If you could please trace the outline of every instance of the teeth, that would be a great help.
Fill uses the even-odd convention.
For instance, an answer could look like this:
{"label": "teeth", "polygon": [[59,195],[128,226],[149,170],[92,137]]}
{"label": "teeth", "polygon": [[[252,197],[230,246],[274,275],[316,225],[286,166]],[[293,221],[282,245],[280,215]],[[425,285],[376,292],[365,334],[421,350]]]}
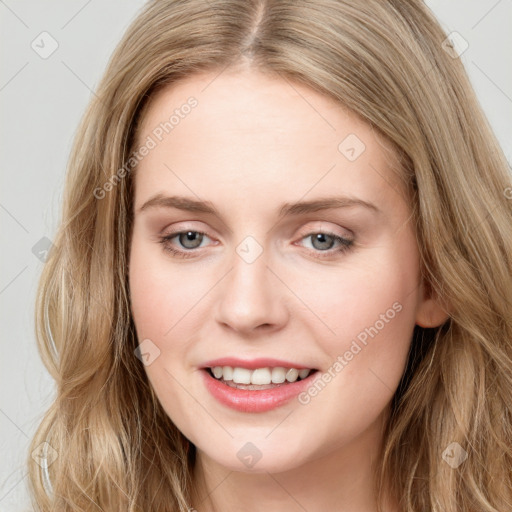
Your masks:
{"label": "teeth", "polygon": [[233,381],[234,383],[243,384],[250,384],[251,382],[251,375],[253,372],[248,369],[235,367],[233,371]]}
{"label": "teeth", "polygon": [[301,379],[305,379],[309,374],[311,370],[307,369],[303,369],[299,370],[299,376]]}
{"label": "teeth", "polygon": [[272,382],[278,384],[284,383],[286,379],[285,374],[286,376],[286,369],[282,367],[276,367],[272,369]]}
{"label": "teeth", "polygon": [[262,369],[257,369],[252,372],[251,379],[251,384],[260,385],[266,385],[270,384],[272,380],[271,377],[271,372],[269,368],[260,368]]}
{"label": "teeth", "polygon": [[236,384],[259,385],[282,384],[286,382],[293,383],[299,379],[306,379],[312,370],[308,369],[303,369],[299,370],[295,368],[276,367],[272,368],[268,367],[251,370],[245,368],[225,366],[217,366],[210,369],[213,375],[217,380],[232,381]]}
{"label": "teeth", "polygon": [[233,379],[233,368],[228,366],[224,366],[223,368],[222,366],[222,373],[221,377],[226,381],[232,381]]}
{"label": "teeth", "polygon": [[297,380],[299,373],[297,369],[293,368],[292,368],[288,370],[286,374],[286,380],[289,382],[294,382]]}

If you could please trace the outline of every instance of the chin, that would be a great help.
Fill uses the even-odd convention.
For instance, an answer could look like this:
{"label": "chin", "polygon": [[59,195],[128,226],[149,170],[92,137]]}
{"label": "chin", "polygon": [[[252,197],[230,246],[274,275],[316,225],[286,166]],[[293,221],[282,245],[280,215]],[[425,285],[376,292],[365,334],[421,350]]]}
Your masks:
{"label": "chin", "polygon": [[[306,463],[308,458],[303,446],[298,446],[289,439],[285,441],[277,438],[273,441],[265,438],[269,433],[265,433],[259,438],[255,436],[242,436],[241,441],[235,438],[225,443],[217,445],[218,449],[212,452],[211,445],[203,449],[200,444],[196,446],[205,456],[221,466],[231,471],[256,474],[261,473],[278,473],[292,470]],[[252,441],[247,440],[252,437]]]}

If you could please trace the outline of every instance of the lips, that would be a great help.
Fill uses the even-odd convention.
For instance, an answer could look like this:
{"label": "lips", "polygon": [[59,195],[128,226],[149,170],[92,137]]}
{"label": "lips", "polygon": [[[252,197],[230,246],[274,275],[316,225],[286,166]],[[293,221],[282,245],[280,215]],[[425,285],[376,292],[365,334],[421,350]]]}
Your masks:
{"label": "lips", "polygon": [[203,365],[202,372],[205,385],[214,398],[222,404],[236,410],[243,412],[265,412],[283,405],[288,402],[309,385],[317,370],[294,362],[271,359],[257,359],[246,361],[235,358],[224,358],[207,362]]}

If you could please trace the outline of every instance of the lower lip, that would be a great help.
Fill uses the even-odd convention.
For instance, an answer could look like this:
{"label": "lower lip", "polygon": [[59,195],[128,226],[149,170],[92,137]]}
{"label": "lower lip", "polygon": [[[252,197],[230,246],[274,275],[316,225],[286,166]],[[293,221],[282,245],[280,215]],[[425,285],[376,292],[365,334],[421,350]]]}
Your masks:
{"label": "lower lip", "polygon": [[206,369],[202,371],[206,387],[213,396],[216,399],[222,404],[241,412],[256,413],[269,411],[285,404],[298,395],[306,388],[310,385],[317,372],[312,373],[306,379],[263,390],[246,390],[231,387],[212,377]]}

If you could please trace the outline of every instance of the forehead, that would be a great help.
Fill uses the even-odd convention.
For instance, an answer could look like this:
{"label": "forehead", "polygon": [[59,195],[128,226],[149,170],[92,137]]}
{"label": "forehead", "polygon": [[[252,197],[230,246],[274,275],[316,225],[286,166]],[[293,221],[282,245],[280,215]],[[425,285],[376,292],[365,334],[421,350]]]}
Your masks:
{"label": "forehead", "polygon": [[137,166],[136,181],[138,188],[172,187],[178,176],[182,176],[198,192],[211,191],[221,183],[228,187],[232,184],[247,191],[265,193],[270,187],[274,190],[293,187],[299,196],[314,188],[324,192],[335,186],[357,194],[363,191],[381,195],[384,180],[392,188],[399,189],[397,177],[398,162],[396,153],[388,142],[366,122],[337,102],[305,86],[280,77],[276,78],[253,71],[196,74],[160,90],[151,100],[143,118],[138,135],[138,147],[151,138],[156,144]]}

